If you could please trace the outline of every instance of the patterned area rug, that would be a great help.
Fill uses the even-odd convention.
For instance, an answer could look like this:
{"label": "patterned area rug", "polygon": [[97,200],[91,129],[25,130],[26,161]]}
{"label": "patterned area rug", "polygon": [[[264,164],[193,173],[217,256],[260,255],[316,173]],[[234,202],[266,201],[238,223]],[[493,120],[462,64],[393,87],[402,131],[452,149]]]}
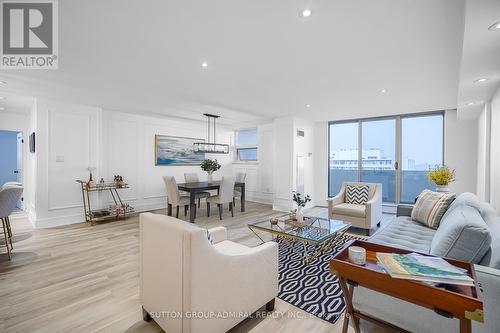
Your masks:
{"label": "patterned area rug", "polygon": [[359,239],[366,240],[366,237],[349,234],[344,234],[336,243],[332,248],[331,252],[322,254],[314,261],[307,265],[303,263],[302,259],[303,245],[299,242],[293,243],[293,249],[290,243],[282,239],[278,239],[279,249],[279,290],[278,297],[283,300],[307,312],[331,323],[335,323],[344,311],[345,307],[342,291],[337,278],[329,272],[329,261],[343,246],[347,242],[354,239]]}

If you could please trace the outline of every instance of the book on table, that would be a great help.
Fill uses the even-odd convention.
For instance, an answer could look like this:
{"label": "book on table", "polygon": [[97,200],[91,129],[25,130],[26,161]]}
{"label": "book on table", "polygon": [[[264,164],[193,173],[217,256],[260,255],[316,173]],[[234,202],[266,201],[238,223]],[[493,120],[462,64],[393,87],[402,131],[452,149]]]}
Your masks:
{"label": "book on table", "polygon": [[474,286],[474,281],[466,272],[466,271],[451,264],[442,258],[438,257],[422,255],[415,253],[404,254],[386,253],[377,252],[376,256],[380,264],[391,277],[395,278],[415,280],[428,282],[463,285]]}

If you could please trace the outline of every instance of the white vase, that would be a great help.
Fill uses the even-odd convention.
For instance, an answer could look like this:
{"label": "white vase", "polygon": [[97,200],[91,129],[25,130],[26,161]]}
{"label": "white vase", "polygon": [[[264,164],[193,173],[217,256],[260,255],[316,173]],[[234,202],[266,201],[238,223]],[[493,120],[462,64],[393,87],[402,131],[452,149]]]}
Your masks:
{"label": "white vase", "polygon": [[208,183],[212,183],[213,179],[212,174],[212,172],[208,172]]}
{"label": "white vase", "polygon": [[302,207],[298,207],[296,213],[297,224],[302,225],[304,220],[303,215],[303,209]]}
{"label": "white vase", "polygon": [[450,191],[449,186],[447,185],[436,185],[436,192],[449,193]]}

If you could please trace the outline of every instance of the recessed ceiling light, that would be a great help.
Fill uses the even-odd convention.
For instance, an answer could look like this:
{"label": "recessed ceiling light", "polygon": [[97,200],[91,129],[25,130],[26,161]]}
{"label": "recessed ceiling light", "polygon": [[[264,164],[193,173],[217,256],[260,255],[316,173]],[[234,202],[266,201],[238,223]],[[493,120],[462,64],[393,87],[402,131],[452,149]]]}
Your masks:
{"label": "recessed ceiling light", "polygon": [[0,111],[2,111],[6,109],[4,107],[0,107]]}
{"label": "recessed ceiling light", "polygon": [[306,104],[305,106],[306,108],[310,108],[312,106],[310,104]]}
{"label": "recessed ceiling light", "polygon": [[6,82],[4,81],[0,81],[0,84],[6,84]]}
{"label": "recessed ceiling light", "polygon": [[207,68],[208,67],[208,63],[205,61],[201,63],[201,67],[203,68]]}
{"label": "recessed ceiling light", "polygon": [[480,78],[473,81],[475,83],[481,83],[485,82],[489,80],[489,78]]}
{"label": "recessed ceiling light", "polygon": [[471,106],[475,104],[475,102],[469,102],[464,105],[466,106]]}
{"label": "recessed ceiling light", "polygon": [[4,96],[0,96],[0,100],[2,100],[6,98]]}
{"label": "recessed ceiling light", "polygon": [[309,9],[305,9],[300,12],[300,16],[306,18],[306,17],[310,17],[312,13],[313,12]]}
{"label": "recessed ceiling light", "polygon": [[491,31],[500,30],[500,21],[497,22],[491,25],[491,26],[487,29]]}
{"label": "recessed ceiling light", "polygon": [[382,93],[380,94],[384,94],[388,91],[386,89],[382,89],[378,92]]}

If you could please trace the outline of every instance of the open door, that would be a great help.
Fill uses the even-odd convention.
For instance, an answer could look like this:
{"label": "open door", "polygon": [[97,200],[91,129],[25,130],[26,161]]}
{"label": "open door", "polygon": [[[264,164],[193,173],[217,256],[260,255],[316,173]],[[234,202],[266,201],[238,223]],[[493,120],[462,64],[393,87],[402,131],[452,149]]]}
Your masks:
{"label": "open door", "polygon": [[[23,183],[22,171],[23,161],[23,140],[22,133],[20,132],[18,133],[17,134],[17,168],[14,172],[16,175],[17,180],[16,181],[20,183]],[[22,196],[17,205],[19,209],[23,210],[23,198]]]}

